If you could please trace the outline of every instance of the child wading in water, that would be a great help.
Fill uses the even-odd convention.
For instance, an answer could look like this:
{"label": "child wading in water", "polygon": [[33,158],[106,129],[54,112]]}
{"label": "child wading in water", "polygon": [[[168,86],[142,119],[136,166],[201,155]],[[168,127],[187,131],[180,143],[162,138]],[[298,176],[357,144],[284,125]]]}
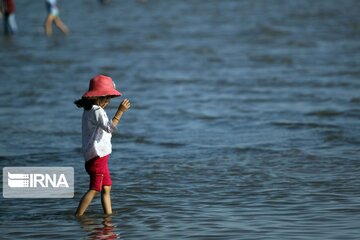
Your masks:
{"label": "child wading in water", "polygon": [[69,31],[67,27],[62,21],[59,15],[59,10],[57,6],[57,0],[46,0],[46,7],[48,14],[46,18],[44,26],[45,26],[45,32],[47,36],[51,36],[53,32],[52,29],[52,27],[53,21],[57,27],[65,34],[68,34]]}
{"label": "child wading in water", "polygon": [[76,212],[76,216],[82,216],[97,193],[101,191],[101,200],[103,209],[105,214],[111,214],[112,210],[110,196],[111,187],[112,183],[108,166],[108,160],[112,149],[111,140],[112,134],[115,130],[124,112],[130,108],[130,103],[128,99],[123,100],[120,104],[116,113],[112,120],[109,120],[104,109],[109,103],[111,98],[121,96],[121,93],[115,89],[115,84],[111,78],[103,75],[98,75],[90,80],[89,89],[80,99],[74,102],[79,108],[84,108],[82,119],[82,147],[85,160],[85,168],[90,177],[89,189],[80,202]]}

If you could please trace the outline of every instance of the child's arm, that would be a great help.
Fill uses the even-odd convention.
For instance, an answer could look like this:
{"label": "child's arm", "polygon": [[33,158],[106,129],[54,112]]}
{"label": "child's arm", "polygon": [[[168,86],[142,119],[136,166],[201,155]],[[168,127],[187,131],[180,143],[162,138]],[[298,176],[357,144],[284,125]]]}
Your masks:
{"label": "child's arm", "polygon": [[116,126],[117,126],[120,121],[121,118],[124,112],[126,112],[130,107],[130,101],[128,99],[124,99],[120,104],[116,113],[112,120],[113,125]]}

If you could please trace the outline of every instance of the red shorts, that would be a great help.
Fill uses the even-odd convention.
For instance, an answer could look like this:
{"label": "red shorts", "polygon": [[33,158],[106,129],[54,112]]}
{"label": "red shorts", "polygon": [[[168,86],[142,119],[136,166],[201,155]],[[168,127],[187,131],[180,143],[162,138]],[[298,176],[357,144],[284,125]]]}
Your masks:
{"label": "red shorts", "polygon": [[113,184],[112,183],[108,166],[108,160],[110,156],[111,155],[106,155],[108,156],[101,157],[97,157],[90,160],[86,161],[85,166],[85,168],[87,172],[90,176],[90,180],[89,189],[99,191],[101,191],[103,186],[110,186]]}

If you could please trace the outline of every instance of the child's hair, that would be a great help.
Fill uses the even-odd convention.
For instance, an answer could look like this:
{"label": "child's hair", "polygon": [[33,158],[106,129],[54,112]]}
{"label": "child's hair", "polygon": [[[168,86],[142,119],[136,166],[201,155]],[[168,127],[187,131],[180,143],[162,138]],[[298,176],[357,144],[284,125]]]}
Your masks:
{"label": "child's hair", "polygon": [[101,101],[106,98],[110,98],[107,96],[100,96],[102,97],[98,97],[90,98],[82,97],[82,98],[75,101],[74,102],[75,105],[79,108],[84,108],[85,110],[89,110],[91,109],[93,105],[98,105],[99,103],[99,101]]}
{"label": "child's hair", "polygon": [[84,108],[85,110],[89,110],[91,109],[93,105],[97,104],[98,100],[98,98],[90,98],[82,97],[82,98],[75,101],[74,102],[75,105],[79,108]]}

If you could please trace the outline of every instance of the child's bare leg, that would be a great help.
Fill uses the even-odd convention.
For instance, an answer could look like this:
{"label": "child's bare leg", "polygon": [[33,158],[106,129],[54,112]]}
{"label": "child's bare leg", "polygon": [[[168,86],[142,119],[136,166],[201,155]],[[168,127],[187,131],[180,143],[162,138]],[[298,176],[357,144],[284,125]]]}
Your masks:
{"label": "child's bare leg", "polygon": [[101,193],[101,198],[103,209],[105,214],[112,214],[111,198],[110,197],[111,186],[104,186]]}
{"label": "child's bare leg", "polygon": [[56,25],[64,34],[68,34],[69,31],[67,27],[62,21],[59,17],[56,17],[54,20]]}
{"label": "child's bare leg", "polygon": [[47,36],[51,36],[52,34],[52,23],[54,19],[54,16],[50,14],[49,14],[46,19],[45,22],[44,26],[45,28],[45,32]]}
{"label": "child's bare leg", "polygon": [[90,204],[94,197],[98,192],[94,190],[88,190],[88,191],[83,197],[80,202],[77,210],[75,214],[77,216],[82,216]]}

